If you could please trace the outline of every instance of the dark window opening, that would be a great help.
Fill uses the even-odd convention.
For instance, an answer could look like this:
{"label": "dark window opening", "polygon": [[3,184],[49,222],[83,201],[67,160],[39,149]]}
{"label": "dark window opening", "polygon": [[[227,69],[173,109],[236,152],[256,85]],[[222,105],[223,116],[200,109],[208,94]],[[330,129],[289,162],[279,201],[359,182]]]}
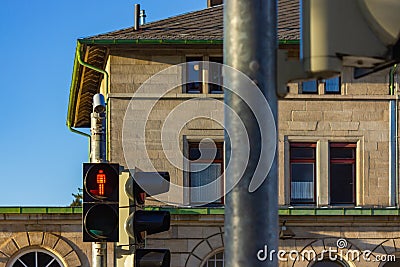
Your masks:
{"label": "dark window opening", "polygon": [[316,143],[290,143],[290,171],[291,183],[290,188],[291,204],[315,204],[315,183],[316,179],[315,175],[316,171]]}
{"label": "dark window opening", "polygon": [[202,58],[203,57],[200,56],[196,57],[187,57],[186,60],[187,64],[186,69],[186,83],[185,87],[186,93],[202,93],[202,66],[201,61],[202,63]]}
{"label": "dark window opening", "polygon": [[356,178],[356,144],[352,143],[330,143],[330,203],[334,205],[350,204],[354,206],[355,202]]}
{"label": "dark window opening", "polygon": [[[223,83],[222,69],[222,65],[216,64],[210,64],[209,73],[209,82],[210,80],[209,87],[209,93],[215,94],[219,94],[223,93],[223,87],[221,86]],[[208,61],[223,64],[223,57],[210,57]]]}

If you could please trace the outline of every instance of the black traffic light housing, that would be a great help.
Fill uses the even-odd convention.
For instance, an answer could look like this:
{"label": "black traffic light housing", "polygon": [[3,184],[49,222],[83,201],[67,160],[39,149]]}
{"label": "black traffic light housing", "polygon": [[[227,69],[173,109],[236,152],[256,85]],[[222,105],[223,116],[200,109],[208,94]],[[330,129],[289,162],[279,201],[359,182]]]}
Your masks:
{"label": "black traffic light housing", "polygon": [[117,242],[119,237],[118,229],[119,231],[119,218],[119,164],[103,163],[83,163],[83,212],[82,216],[83,230],[83,242]]}
{"label": "black traffic light housing", "polygon": [[150,196],[165,193],[169,191],[170,180],[170,176],[168,172],[135,172],[135,178],[130,177],[125,186],[125,190],[128,196],[131,200],[135,201],[135,205],[143,206],[145,202],[146,196]]}
{"label": "black traffic light housing", "polygon": [[135,267],[169,267],[170,265],[170,251],[167,249],[137,249],[135,253]]}
{"label": "black traffic light housing", "polygon": [[145,203],[146,196],[152,196],[169,192],[170,185],[170,177],[168,172],[149,172],[135,171],[125,184],[125,191],[130,200],[134,202],[134,211],[128,217],[125,222],[125,231],[130,238],[132,238],[135,245],[135,253],[134,267],[170,267],[170,251],[167,249],[162,249],[144,248],[146,243],[144,243],[146,236],[167,231],[169,230],[171,217],[169,211],[156,211],[142,210]]}
{"label": "black traffic light housing", "polygon": [[138,210],[130,215],[126,223],[126,231],[130,236],[135,238],[135,243],[140,243],[144,242],[145,238],[145,234],[150,235],[163,232],[169,230],[170,226],[170,213],[167,211],[152,211]]}

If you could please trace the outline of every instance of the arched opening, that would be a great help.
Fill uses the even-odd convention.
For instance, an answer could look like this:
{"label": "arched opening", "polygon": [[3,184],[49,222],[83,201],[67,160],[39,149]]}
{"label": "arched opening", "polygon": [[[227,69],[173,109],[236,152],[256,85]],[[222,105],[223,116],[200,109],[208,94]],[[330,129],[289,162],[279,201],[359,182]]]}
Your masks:
{"label": "arched opening", "polygon": [[11,261],[7,266],[12,267],[65,267],[59,258],[48,250],[35,248],[36,249],[29,249],[17,254]]}
{"label": "arched opening", "polygon": [[224,267],[224,251],[222,250],[223,251],[219,251],[213,254],[206,259],[202,265],[202,267]]}

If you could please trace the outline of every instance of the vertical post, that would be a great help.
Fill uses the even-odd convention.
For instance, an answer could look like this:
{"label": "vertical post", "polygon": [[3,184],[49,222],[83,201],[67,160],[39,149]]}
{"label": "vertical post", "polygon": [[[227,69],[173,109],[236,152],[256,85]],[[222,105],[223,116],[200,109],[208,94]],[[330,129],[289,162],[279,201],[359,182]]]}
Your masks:
{"label": "vertical post", "polygon": [[[249,186],[261,152],[261,142],[273,142],[277,140],[261,140],[259,127],[255,118],[251,109],[237,96],[229,90],[225,90],[225,104],[238,114],[246,128],[250,145],[250,156],[249,163],[239,183],[226,195],[225,216],[225,258],[226,266],[232,267],[247,266],[279,266],[276,257],[262,261],[258,259],[257,255],[260,250],[264,251],[267,246],[269,252],[278,250],[278,204],[277,153],[267,178],[257,190],[251,193],[249,191]],[[269,104],[276,122],[277,120],[277,98],[276,94],[277,74],[277,0],[226,0],[224,8],[224,63],[242,72],[251,78],[259,87]],[[231,133],[226,144],[226,161],[232,166],[231,171],[225,173],[226,179],[240,180],[239,173],[234,171],[240,164],[241,159],[237,157],[230,158],[231,148],[235,148],[232,153],[236,150],[245,150],[244,143],[234,134],[240,130],[240,124],[225,115],[225,127]],[[240,82],[231,76],[228,84],[234,86]],[[240,88],[239,90],[247,90],[247,88]]]}
{"label": "vertical post", "polygon": [[135,4],[134,7],[134,29],[135,31],[139,30],[140,26],[140,4]]}
{"label": "vertical post", "polygon": [[[106,125],[105,102],[103,94],[96,94],[93,98],[93,111],[91,114],[91,145],[90,158],[92,163],[99,163],[106,162]],[[92,266],[97,267],[107,267],[107,242],[92,242]]]}

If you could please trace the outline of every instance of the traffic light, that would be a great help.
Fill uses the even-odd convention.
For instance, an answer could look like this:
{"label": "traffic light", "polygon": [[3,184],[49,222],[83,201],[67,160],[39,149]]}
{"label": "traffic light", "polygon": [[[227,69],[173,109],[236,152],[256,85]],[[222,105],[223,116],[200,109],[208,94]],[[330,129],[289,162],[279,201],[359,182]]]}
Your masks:
{"label": "traffic light", "polygon": [[135,265],[133,266],[139,267],[137,266],[144,267],[152,267],[156,266],[163,267],[169,267],[170,265],[170,251],[165,249],[137,249],[135,255]]}
{"label": "traffic light", "polygon": [[119,206],[119,164],[101,163],[83,163],[83,213],[82,217],[83,223],[83,242],[118,242]]}
{"label": "traffic light", "polygon": [[125,187],[126,194],[129,198],[134,203],[135,209],[127,218],[125,224],[125,232],[133,241],[136,247],[134,255],[134,267],[170,267],[170,251],[167,249],[160,249],[144,248],[146,236],[170,230],[170,213],[167,211],[147,211],[142,209],[145,203],[146,196],[152,196],[168,192],[170,178],[168,172],[134,172],[134,177],[130,176],[127,181]]}
{"label": "traffic light", "polygon": [[302,0],[302,36],[301,43],[304,68],[307,73],[324,78],[336,75],[341,72],[343,66],[355,67],[355,78],[360,77],[387,67],[400,61],[400,15],[400,1],[396,0]]}

